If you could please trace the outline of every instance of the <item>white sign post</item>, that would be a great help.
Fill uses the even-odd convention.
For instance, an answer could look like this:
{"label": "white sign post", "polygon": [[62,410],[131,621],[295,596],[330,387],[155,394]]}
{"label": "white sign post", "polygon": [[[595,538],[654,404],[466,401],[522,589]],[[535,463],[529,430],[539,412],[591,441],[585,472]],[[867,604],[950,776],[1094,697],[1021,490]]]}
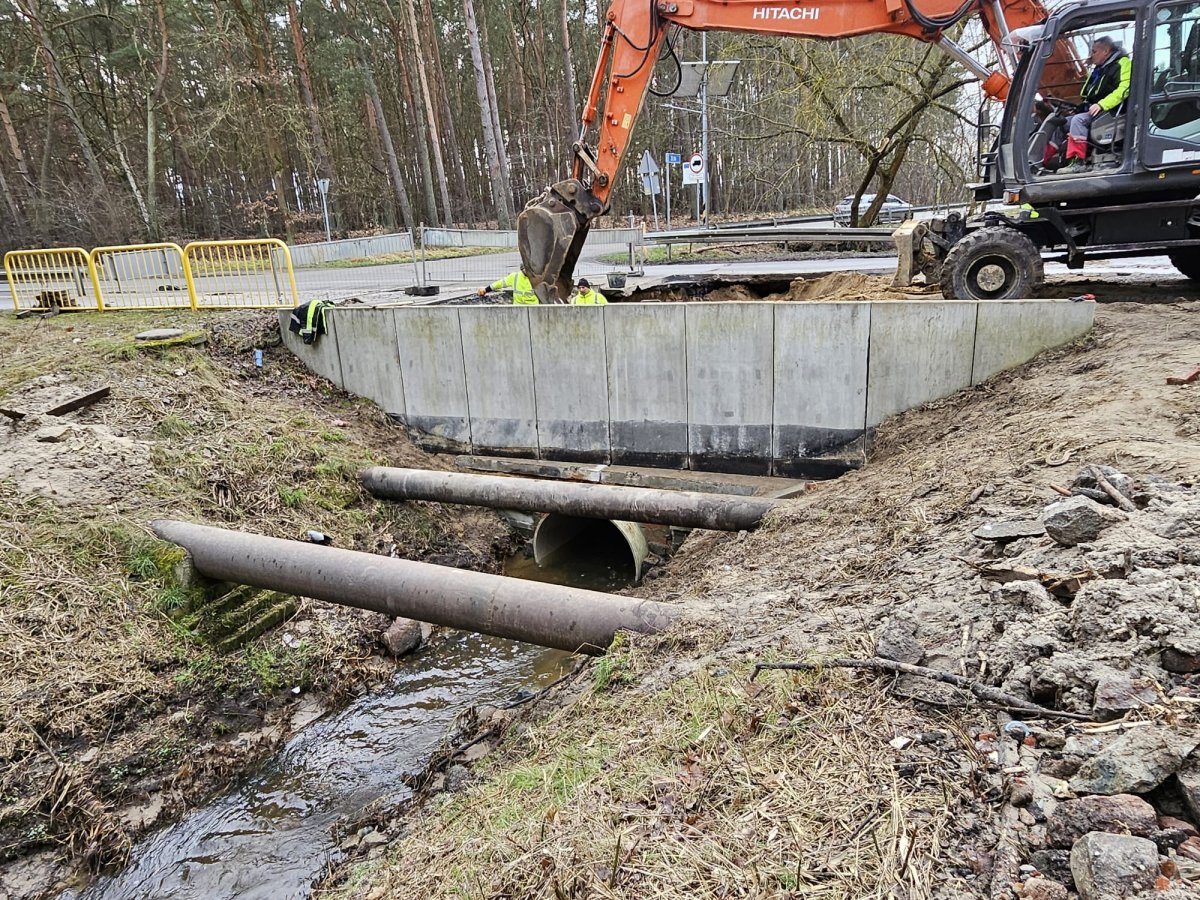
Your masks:
{"label": "white sign post", "polygon": [[327,204],[327,196],[330,186],[330,179],[326,178],[322,178],[317,181],[318,190],[321,196],[326,236],[327,242],[331,240],[331,234],[328,209]]}
{"label": "white sign post", "polygon": [[643,154],[639,167],[639,173],[642,179],[644,194],[651,196],[653,213],[656,231],[659,230],[656,197],[660,190],[660,168],[648,149]]}
{"label": "white sign post", "polygon": [[704,185],[706,181],[706,167],[704,155],[695,152],[683,166],[683,185],[692,184],[696,186],[696,218],[698,222],[701,217],[701,198]]}
{"label": "white sign post", "polygon": [[[666,173],[666,185],[665,196],[666,208],[667,230],[671,230],[672,226],[671,217],[671,165],[681,165],[682,161],[681,154],[669,152],[665,153]],[[668,244],[668,256],[671,249]]]}

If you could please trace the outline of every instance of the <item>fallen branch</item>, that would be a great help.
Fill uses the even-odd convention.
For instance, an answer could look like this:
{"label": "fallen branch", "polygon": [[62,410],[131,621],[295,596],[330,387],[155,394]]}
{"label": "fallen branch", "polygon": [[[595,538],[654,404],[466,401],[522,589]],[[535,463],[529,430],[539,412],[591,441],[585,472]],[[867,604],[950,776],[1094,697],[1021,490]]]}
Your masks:
{"label": "fallen branch", "polygon": [[1136,511],[1136,506],[1124,495],[1115,488],[1105,477],[1098,467],[1093,466],[1090,471],[1098,485],[1113,501],[1121,510],[1128,512],[1132,512]]}
{"label": "fallen branch", "polygon": [[1030,702],[992,687],[955,674],[916,665],[875,657],[864,659],[835,658],[813,663],[807,662],[779,663],[756,663],[751,679],[755,679],[761,670],[773,669],[813,671],[831,667],[858,668],[912,675],[953,685],[967,690],[981,700],[1028,715],[1035,715],[1048,718],[1063,718],[1090,722],[1091,716],[1083,714],[1051,709]]}

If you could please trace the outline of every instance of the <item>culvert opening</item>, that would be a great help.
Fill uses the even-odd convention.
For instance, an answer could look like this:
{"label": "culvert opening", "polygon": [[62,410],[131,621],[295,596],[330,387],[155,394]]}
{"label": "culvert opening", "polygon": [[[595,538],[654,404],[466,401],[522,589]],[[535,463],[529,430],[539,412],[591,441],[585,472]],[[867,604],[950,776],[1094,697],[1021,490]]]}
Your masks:
{"label": "culvert opening", "polygon": [[635,523],[581,517],[559,514],[547,514],[538,521],[531,544],[514,554],[505,565],[504,575],[601,591],[612,591],[637,583],[641,576],[642,565],[649,551],[642,528]]}

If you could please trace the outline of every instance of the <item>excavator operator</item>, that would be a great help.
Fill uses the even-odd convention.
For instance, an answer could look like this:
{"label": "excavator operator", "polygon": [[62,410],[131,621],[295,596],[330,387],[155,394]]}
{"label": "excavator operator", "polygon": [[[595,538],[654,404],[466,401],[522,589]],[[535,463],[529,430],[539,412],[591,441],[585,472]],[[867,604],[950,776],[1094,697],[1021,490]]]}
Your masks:
{"label": "excavator operator", "polygon": [[1069,118],[1066,157],[1069,163],[1059,171],[1063,174],[1076,174],[1086,171],[1089,128],[1093,120],[1102,113],[1115,110],[1129,95],[1132,65],[1131,57],[1110,37],[1102,36],[1095,38],[1091,48],[1092,71],[1079,94],[1087,108]]}

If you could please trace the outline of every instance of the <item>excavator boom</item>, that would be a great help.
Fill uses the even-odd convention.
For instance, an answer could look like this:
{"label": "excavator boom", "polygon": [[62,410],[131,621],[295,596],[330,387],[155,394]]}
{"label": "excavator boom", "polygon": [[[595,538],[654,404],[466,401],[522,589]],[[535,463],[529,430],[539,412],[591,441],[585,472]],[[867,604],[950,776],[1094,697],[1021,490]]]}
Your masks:
{"label": "excavator boom", "polygon": [[[591,222],[604,212],[629,146],[634,127],[648,93],[653,70],[670,27],[829,39],[881,33],[904,35],[939,45],[980,77],[987,95],[1004,100],[1009,82],[1005,72],[988,70],[945,36],[944,31],[968,16],[977,15],[995,45],[1001,45],[1011,29],[1041,23],[1048,13],[1038,0],[808,0],[808,6],[794,0],[614,0],[606,16],[600,54],[582,115],[579,139],[573,146],[572,177],[552,186],[528,204],[518,219],[518,242],[524,269],[543,302],[564,302],[570,292],[572,275]],[[1058,47],[1051,63],[1074,76],[1081,68],[1068,47]],[[595,144],[586,142],[595,125]]]}

